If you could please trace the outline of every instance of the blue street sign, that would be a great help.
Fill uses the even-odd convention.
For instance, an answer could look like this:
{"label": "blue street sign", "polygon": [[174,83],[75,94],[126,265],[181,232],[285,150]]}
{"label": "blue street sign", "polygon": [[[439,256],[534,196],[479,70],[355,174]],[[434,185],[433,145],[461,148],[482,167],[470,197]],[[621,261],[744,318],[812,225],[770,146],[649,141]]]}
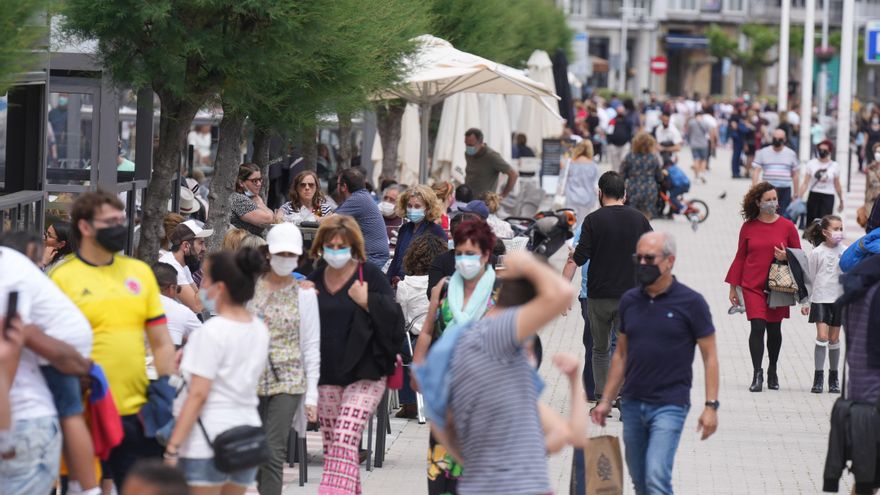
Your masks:
{"label": "blue street sign", "polygon": [[865,26],[865,64],[880,64],[880,20],[874,20],[866,22]]}

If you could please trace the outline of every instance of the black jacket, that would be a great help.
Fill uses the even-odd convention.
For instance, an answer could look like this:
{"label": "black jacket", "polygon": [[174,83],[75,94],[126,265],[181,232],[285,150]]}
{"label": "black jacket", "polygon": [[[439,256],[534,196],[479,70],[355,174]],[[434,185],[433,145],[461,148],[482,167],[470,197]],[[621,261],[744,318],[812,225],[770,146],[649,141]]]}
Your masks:
{"label": "black jacket", "polygon": [[352,324],[344,349],[343,373],[353,382],[364,379],[377,380],[392,374],[394,370],[396,355],[402,344],[405,330],[405,322],[401,308],[392,296],[371,292],[368,296],[369,313],[361,309],[358,310]]}
{"label": "black jacket", "polygon": [[875,404],[858,403],[842,398],[836,401],[832,410],[829,443],[823,477],[823,491],[838,493],[839,478],[848,461],[852,461],[851,470],[854,475],[856,483],[855,494],[871,494],[874,488],[880,486],[877,469],[877,446],[880,441],[880,415]]}

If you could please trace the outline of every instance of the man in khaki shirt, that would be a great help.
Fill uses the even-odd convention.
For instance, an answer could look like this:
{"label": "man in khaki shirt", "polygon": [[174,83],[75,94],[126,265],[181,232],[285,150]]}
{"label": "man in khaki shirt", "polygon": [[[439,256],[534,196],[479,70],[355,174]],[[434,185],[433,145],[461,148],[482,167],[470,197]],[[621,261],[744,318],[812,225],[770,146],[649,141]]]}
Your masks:
{"label": "man in khaki shirt", "polygon": [[505,161],[498,152],[488,147],[483,141],[483,135],[481,130],[476,128],[467,129],[465,134],[466,156],[465,182],[473,191],[475,197],[487,191],[495,192],[499,174],[506,174],[508,179],[501,196],[506,197],[512,190],[519,176],[518,172]]}

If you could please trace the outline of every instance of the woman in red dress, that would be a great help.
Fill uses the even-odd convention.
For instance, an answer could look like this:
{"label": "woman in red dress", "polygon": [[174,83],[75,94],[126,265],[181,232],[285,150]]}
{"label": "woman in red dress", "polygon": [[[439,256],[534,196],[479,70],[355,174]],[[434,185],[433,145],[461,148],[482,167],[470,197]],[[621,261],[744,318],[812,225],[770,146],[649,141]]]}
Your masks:
{"label": "woman in red dress", "polygon": [[[768,182],[761,182],[751,188],[743,200],[742,213],[745,222],[741,227],[737,252],[725,280],[730,286],[730,301],[734,306],[744,303],[747,317],[751,325],[749,344],[754,373],[750,391],[761,392],[763,385],[763,373],[764,335],[766,330],[769,361],[767,373],[767,387],[777,391],[779,387],[776,367],[782,343],[781,321],[789,317],[789,307],[769,308],[765,291],[770,267],[774,257],[779,260],[787,260],[786,248],[800,248],[799,236],[795,224],[777,214],[778,204],[777,190]],[[735,287],[741,287],[744,301],[740,301]]]}

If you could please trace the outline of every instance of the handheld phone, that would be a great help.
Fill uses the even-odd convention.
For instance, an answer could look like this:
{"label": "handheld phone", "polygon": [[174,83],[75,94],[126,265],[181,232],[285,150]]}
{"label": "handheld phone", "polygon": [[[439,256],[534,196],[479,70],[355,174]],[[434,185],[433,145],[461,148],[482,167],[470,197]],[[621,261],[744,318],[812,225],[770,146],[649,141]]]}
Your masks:
{"label": "handheld phone", "polygon": [[11,327],[11,320],[15,317],[17,313],[17,309],[18,291],[10,291],[8,295],[7,305],[6,308],[7,308],[4,322],[3,335],[6,340],[8,340],[8,331]]}

